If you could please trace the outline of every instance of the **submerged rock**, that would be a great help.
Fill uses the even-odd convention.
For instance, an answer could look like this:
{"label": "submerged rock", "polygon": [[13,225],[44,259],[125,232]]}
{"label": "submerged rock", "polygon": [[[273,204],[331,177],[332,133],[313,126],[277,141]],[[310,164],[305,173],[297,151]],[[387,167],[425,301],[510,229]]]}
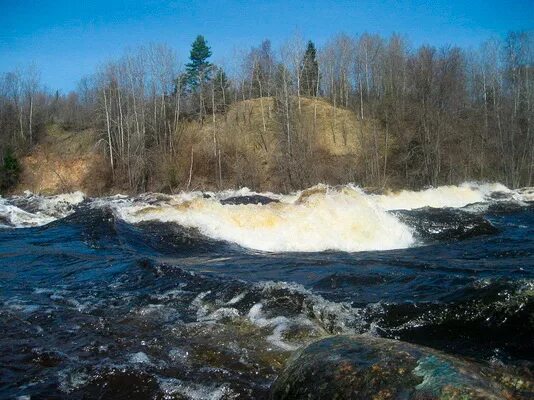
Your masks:
{"label": "submerged rock", "polygon": [[491,374],[482,366],[423,347],[393,340],[361,336],[334,336],[313,343],[294,355],[273,385],[271,395],[273,400],[290,399],[416,399],[420,400],[441,399],[512,399],[516,397],[502,386],[490,378]]}
{"label": "submerged rock", "polygon": [[416,237],[426,241],[461,240],[483,235],[488,235],[497,233],[498,229],[491,224],[484,216],[467,212],[462,210],[446,208],[427,208],[412,210],[401,210],[393,212],[402,222],[414,228]]}

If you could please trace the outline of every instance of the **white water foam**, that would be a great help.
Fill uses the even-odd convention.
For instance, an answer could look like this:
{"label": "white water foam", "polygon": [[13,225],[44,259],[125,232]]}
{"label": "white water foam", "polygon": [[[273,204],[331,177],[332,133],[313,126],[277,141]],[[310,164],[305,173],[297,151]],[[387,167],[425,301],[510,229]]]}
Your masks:
{"label": "white water foam", "polygon": [[[148,193],[135,197],[119,195],[91,200],[93,208],[111,207],[119,217],[130,223],[146,221],[172,222],[188,228],[194,228],[207,237],[234,243],[254,250],[278,252],[310,252],[330,250],[347,251],[384,250],[410,247],[416,244],[411,229],[388,211],[404,209],[408,210],[426,207],[464,207],[471,204],[486,205],[496,201],[515,201],[520,203],[534,200],[534,188],[511,190],[498,183],[465,183],[458,186],[444,186],[417,191],[406,190],[384,194],[367,194],[357,186],[349,185],[334,188],[323,185],[318,185],[306,190],[287,195],[253,192],[246,188],[216,192],[186,192],[176,195]],[[74,206],[84,200],[84,193],[77,192],[68,194],[47,197],[27,194],[6,199],[0,197],[0,226],[23,227],[43,225],[70,214]],[[258,195],[276,200],[268,204],[221,204],[222,199]],[[30,213],[17,206],[24,203],[32,205]]]}
{"label": "white water foam", "polygon": [[[66,193],[54,196],[42,196],[33,194],[30,192],[25,192],[24,196],[14,196],[8,199],[0,197],[0,227],[15,227],[19,228],[41,226],[70,215],[74,210],[74,206],[84,201],[85,195],[81,192]],[[31,206],[32,211],[26,211],[19,207],[20,204],[26,204]]]}
{"label": "white water foam", "polygon": [[27,227],[44,225],[55,220],[57,218],[40,213],[33,213],[27,212],[15,206],[8,203],[6,199],[0,197],[0,227],[4,228],[7,227]]}
{"label": "white water foam", "polygon": [[130,205],[122,205],[116,209],[119,217],[131,223],[146,221],[174,222],[186,227],[198,229],[201,233],[211,238],[236,243],[244,247],[265,251],[311,251],[334,250],[350,251],[381,250],[408,247],[414,243],[414,239],[409,228],[374,202],[358,188],[344,191],[323,189],[313,192],[307,192],[293,200],[263,205],[254,204],[240,205],[223,205],[218,200],[197,197],[192,200],[176,197],[169,201],[152,204],[134,202]]}
{"label": "white water foam", "polygon": [[184,397],[188,399],[203,400],[217,400],[225,398],[230,399],[237,398],[237,395],[225,384],[218,386],[207,386],[191,382],[187,382],[174,378],[159,378],[159,385],[164,394],[164,398],[174,398],[177,396]]}
{"label": "white water foam", "polygon": [[266,340],[275,346],[286,351],[292,351],[298,347],[288,343],[283,340],[283,334],[289,327],[291,323],[290,319],[284,316],[279,316],[271,318],[267,318],[263,315],[262,310],[263,305],[260,303],[256,303],[250,310],[248,314],[249,320],[255,325],[261,328],[265,328],[268,327],[273,328],[272,334],[265,338]]}
{"label": "white water foam", "polygon": [[[366,325],[361,314],[364,310],[359,308],[355,308],[349,303],[329,301],[307,289],[303,285],[295,283],[290,283],[282,281],[263,281],[255,284],[255,287],[261,291],[263,295],[267,299],[272,297],[273,293],[279,290],[287,291],[292,296],[304,296],[305,300],[303,304],[304,310],[302,317],[311,323],[317,323],[320,329],[331,334],[353,334],[357,333],[361,334],[366,332]],[[248,314],[256,315],[256,313],[252,313],[254,306]],[[262,311],[260,308],[254,311]],[[278,317],[273,317],[272,320]]]}
{"label": "white water foam", "polygon": [[[450,208],[464,207],[468,204],[500,201],[491,196],[498,194],[498,198],[520,202],[532,195],[532,191],[527,189],[513,191],[498,183],[465,183],[458,186],[444,186],[418,191],[403,191],[379,195],[364,193],[358,186],[349,185],[333,188],[323,185],[318,185],[309,189],[289,195],[276,195],[272,193],[258,193],[243,189],[205,195],[200,192],[184,193],[172,196],[144,195],[134,199],[113,200],[109,204],[114,207],[119,217],[131,223],[146,221],[174,222],[182,226],[195,229],[210,238],[234,243],[254,250],[278,252],[310,252],[332,250],[353,252],[371,250],[386,250],[410,247],[416,243],[411,229],[387,211],[403,209],[408,210],[425,207]],[[278,201],[267,204],[223,204],[218,200],[249,195],[261,195]]]}
{"label": "white water foam", "polygon": [[492,193],[501,193],[509,196],[513,200],[513,192],[502,184],[496,183],[487,184],[465,183],[458,186],[442,186],[419,191],[413,191],[403,190],[399,192],[390,193],[383,195],[371,195],[377,204],[387,210],[411,210],[425,207],[442,208],[459,208],[470,204],[488,201]]}

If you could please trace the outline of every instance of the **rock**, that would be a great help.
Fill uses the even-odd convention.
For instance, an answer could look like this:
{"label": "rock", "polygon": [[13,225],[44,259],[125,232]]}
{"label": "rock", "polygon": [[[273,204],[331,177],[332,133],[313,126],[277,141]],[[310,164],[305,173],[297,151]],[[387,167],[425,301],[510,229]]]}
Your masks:
{"label": "rock", "polygon": [[462,210],[446,208],[442,209],[428,207],[415,210],[398,210],[393,212],[402,222],[414,228],[416,238],[426,241],[462,240],[482,235],[491,235],[500,231],[481,215],[475,214]]}
{"label": "rock", "polygon": [[247,196],[237,196],[224,199],[220,201],[221,204],[226,205],[247,205],[251,204],[254,205],[258,204],[265,205],[271,203],[278,203],[279,201],[275,199],[265,196],[259,195],[249,195]]}
{"label": "rock", "polygon": [[509,399],[516,398],[502,386],[490,378],[491,374],[485,367],[423,347],[393,340],[363,336],[334,336],[314,342],[296,353],[289,361],[284,370],[273,384],[271,394],[272,400],[293,399],[370,399],[376,400],[395,399],[415,399],[420,400],[441,399],[445,400],[492,399]]}

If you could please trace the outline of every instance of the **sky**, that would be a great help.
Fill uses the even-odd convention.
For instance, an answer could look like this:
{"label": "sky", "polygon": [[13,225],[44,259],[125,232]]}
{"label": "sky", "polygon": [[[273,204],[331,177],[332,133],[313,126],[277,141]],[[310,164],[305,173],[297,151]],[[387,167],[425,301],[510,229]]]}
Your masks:
{"label": "sky", "polygon": [[406,36],[412,45],[431,44],[439,47],[450,44],[468,48],[475,47],[488,38],[504,36],[510,30],[534,30],[534,0],[472,0],[468,1],[448,0],[409,1],[405,0],[300,1],[284,0],[257,1],[217,0],[190,1],[150,0],[145,1],[123,0],[0,0],[0,73],[15,70],[33,64],[40,70],[41,80],[51,90],[59,90],[64,93],[74,89],[81,78],[94,72],[98,66],[121,55],[127,49],[151,43],[164,43],[175,49],[181,62],[186,63],[191,42],[199,33],[204,35],[212,49],[212,61],[229,65],[237,51],[249,49],[268,37],[275,48],[297,33],[307,40],[311,39],[320,46],[339,32],[354,35],[366,32],[387,36],[395,32]]}

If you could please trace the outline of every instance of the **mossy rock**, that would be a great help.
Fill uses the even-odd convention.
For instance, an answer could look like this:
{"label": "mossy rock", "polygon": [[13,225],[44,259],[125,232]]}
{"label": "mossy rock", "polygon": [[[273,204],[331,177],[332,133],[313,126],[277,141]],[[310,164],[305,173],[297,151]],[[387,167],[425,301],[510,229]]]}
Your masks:
{"label": "mossy rock", "polygon": [[393,399],[441,400],[496,399],[510,399],[517,398],[502,386],[490,378],[491,374],[483,366],[441,353],[431,349],[393,340],[363,336],[334,336],[314,342],[296,353],[288,362],[284,370],[272,386],[271,396],[273,400],[292,399],[370,399],[378,400]]}

